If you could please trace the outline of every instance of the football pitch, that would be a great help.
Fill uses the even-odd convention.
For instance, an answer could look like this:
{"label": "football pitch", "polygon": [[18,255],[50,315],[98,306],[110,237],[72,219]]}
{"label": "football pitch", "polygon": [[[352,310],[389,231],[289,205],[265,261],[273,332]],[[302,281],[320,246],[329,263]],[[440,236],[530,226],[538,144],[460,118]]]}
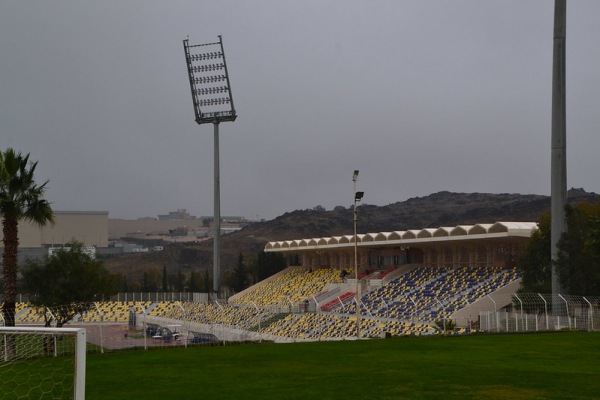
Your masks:
{"label": "football pitch", "polygon": [[164,349],[96,354],[88,354],[86,399],[303,399],[587,399],[600,398],[600,333],[573,332],[509,335],[483,335],[452,337],[405,337],[377,340],[276,344],[270,343],[209,347]]}

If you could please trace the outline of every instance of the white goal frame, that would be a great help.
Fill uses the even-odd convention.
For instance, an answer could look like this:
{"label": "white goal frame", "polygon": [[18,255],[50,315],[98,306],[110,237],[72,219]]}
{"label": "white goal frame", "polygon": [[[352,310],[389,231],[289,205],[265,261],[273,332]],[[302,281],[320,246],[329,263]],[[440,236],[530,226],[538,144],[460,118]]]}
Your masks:
{"label": "white goal frame", "polygon": [[[55,334],[60,335],[69,334],[75,339],[74,353],[74,362],[75,366],[74,377],[74,391],[73,398],[76,400],[85,400],[86,364],[86,328],[70,328],[38,327],[4,327],[0,326],[0,340],[4,341],[6,336],[10,334],[16,335],[21,334],[33,334],[37,333],[44,334]],[[6,350],[1,355],[2,361],[7,361],[8,355]],[[6,345],[0,346],[0,348],[6,349]]]}

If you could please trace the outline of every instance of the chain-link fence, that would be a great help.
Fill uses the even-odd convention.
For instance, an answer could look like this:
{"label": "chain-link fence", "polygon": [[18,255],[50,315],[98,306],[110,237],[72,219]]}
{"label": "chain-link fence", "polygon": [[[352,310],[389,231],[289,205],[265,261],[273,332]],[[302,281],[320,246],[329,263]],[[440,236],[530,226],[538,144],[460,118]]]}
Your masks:
{"label": "chain-link fence", "polygon": [[249,341],[270,340],[280,342],[315,340],[336,340],[383,337],[401,335],[425,335],[443,333],[439,326],[450,326],[452,330],[444,333],[461,334],[477,331],[490,332],[520,332],[570,330],[600,330],[600,297],[561,295],[546,295],[534,293],[512,294],[495,293],[482,298],[441,321],[422,320],[420,314],[403,319],[376,316],[362,304],[360,316],[353,312],[326,312],[300,307],[260,307],[254,304],[228,304],[223,301],[202,302],[161,300],[115,301],[80,304],[62,307],[37,307],[24,303],[17,303],[17,325],[56,326],[67,320],[70,327],[85,327],[88,332],[88,350],[101,352],[128,349],[147,349],[151,347],[210,345]]}
{"label": "chain-link fence", "polygon": [[490,307],[486,310],[481,310],[479,314],[479,321],[480,329],[487,331],[504,332],[521,332],[551,330],[581,330],[592,331],[600,329],[600,297],[564,295],[545,295],[534,293],[517,294],[497,296],[491,295],[481,300],[490,302]]}

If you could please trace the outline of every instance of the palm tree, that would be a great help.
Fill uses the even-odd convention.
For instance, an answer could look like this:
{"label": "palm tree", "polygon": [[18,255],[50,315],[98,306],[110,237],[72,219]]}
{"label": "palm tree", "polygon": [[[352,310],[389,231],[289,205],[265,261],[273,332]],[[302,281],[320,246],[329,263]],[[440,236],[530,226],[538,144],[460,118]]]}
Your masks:
{"label": "palm tree", "polygon": [[2,219],[3,239],[4,248],[3,259],[4,301],[2,310],[6,326],[14,326],[17,289],[17,262],[19,241],[18,236],[18,223],[22,220],[32,222],[41,226],[54,222],[52,209],[49,202],[43,198],[47,181],[41,185],[37,185],[34,180],[34,173],[38,162],[29,162],[29,154],[24,155],[9,148],[4,152],[0,151],[0,215]]}

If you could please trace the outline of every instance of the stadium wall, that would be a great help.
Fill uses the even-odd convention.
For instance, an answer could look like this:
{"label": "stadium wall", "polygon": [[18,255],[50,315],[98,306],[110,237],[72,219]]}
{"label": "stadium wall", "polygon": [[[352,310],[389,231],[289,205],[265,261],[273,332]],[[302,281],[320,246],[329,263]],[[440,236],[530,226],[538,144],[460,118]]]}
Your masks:
{"label": "stadium wall", "polygon": [[501,288],[488,296],[485,297],[478,300],[466,307],[452,314],[450,318],[456,322],[457,327],[467,327],[470,321],[477,321],[481,311],[495,310],[498,310],[510,304],[505,301],[504,303],[498,303],[496,300],[496,305],[489,297],[499,295],[509,299],[520,287],[521,283],[521,279],[518,279]]}
{"label": "stadium wall", "polygon": [[219,341],[230,342],[256,341],[265,340],[269,340],[280,343],[289,342],[293,342],[293,339],[262,333],[250,331],[238,328],[215,324],[206,324],[167,318],[149,316],[138,314],[136,321],[137,328],[144,329],[149,324],[156,324],[160,326],[176,325],[181,324],[181,332],[185,338],[188,336],[188,332],[194,332],[209,333],[217,337]]}

